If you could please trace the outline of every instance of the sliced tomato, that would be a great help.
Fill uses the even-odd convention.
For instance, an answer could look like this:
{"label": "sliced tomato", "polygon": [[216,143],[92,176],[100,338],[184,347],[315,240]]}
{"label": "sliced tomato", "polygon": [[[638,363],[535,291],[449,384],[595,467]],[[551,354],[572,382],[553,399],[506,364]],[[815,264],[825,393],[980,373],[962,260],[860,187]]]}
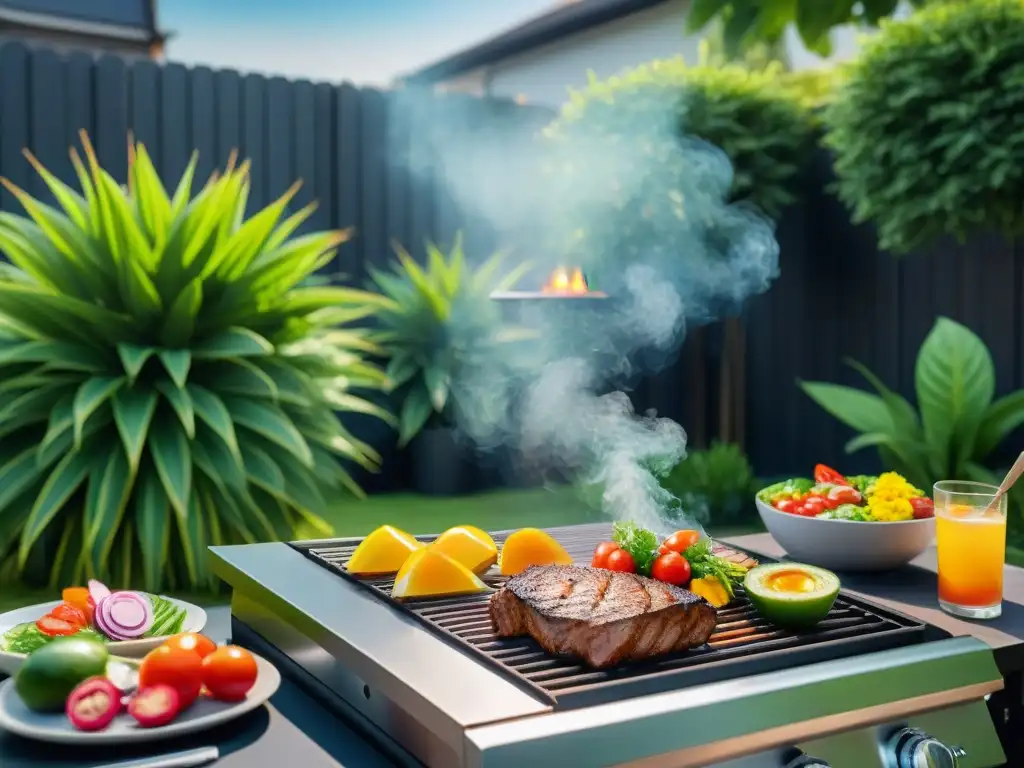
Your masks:
{"label": "sliced tomato", "polygon": [[836,486],[829,491],[828,496],[829,501],[834,503],[835,507],[844,504],[860,504],[862,500],[862,496],[858,490],[850,486]]}
{"label": "sliced tomato", "polygon": [[845,477],[835,470],[823,464],[817,464],[814,470],[814,479],[816,483],[829,483],[837,485],[850,485]]}
{"label": "sliced tomato", "polygon": [[806,516],[816,516],[825,511],[826,507],[824,500],[819,497],[815,498],[811,498],[804,502],[803,506],[804,512]]}
{"label": "sliced tomato", "polygon": [[81,627],[72,624],[64,620],[56,618],[52,616],[44,616],[36,621],[37,628],[44,634],[51,637],[67,636],[72,635],[80,631]]}
{"label": "sliced tomato", "polygon": [[925,519],[934,517],[934,504],[932,499],[925,497],[920,497],[909,500],[913,509],[913,515],[914,519]]}
{"label": "sliced tomato", "polygon": [[85,613],[78,608],[67,603],[62,603],[52,610],[49,616],[69,623],[80,628],[86,627],[89,623]]}

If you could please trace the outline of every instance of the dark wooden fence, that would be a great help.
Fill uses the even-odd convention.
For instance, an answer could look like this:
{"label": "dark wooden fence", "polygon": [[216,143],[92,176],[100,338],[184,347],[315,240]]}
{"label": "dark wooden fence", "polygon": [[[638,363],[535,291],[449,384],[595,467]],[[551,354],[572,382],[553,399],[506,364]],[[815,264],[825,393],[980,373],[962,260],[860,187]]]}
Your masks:
{"label": "dark wooden fence", "polygon": [[[67,153],[82,128],[90,133],[102,164],[122,181],[126,172],[126,139],[130,132],[145,143],[166,183],[175,183],[194,148],[199,151],[201,177],[224,163],[234,148],[253,161],[251,206],[264,206],[300,178],[306,182],[296,203],[321,202],[309,228],[354,227],[356,234],[329,269],[335,278],[360,284],[368,266],[387,262],[395,238],[416,253],[426,239],[446,243],[462,228],[471,252],[486,254],[499,241],[492,227],[460,208],[441,174],[434,173],[425,140],[432,128],[450,131],[453,111],[466,135],[499,134],[507,144],[508,173],[518,164],[514,141],[527,140],[551,117],[547,111],[500,101],[430,95],[408,110],[409,94],[212,70],[75,54],[68,56],[11,42],[0,49],[0,173],[44,198],[47,193],[20,153],[27,146],[62,179],[74,181]],[[827,193],[828,161],[822,155],[807,176],[803,203],[786,214],[777,231],[782,250],[782,276],[767,294],[751,300],[742,317],[691,331],[675,365],[641,382],[633,396],[639,409],[652,408],[683,423],[697,447],[718,437],[743,443],[758,473],[769,475],[807,471],[815,461],[845,462],[843,467],[871,467],[872,455],[844,461],[841,447],[850,434],[797,389],[796,378],[859,384],[856,375],[841,363],[843,356],[855,357],[904,394],[912,396],[915,352],[938,314],[961,320],[981,334],[993,352],[1001,394],[1024,385],[1024,334],[1020,329],[1024,300],[1023,262],[1011,245],[991,237],[962,246],[950,243],[900,260],[878,251],[870,228],[852,226],[844,208]],[[374,490],[401,488],[409,482],[408,458],[393,453],[383,475],[368,484]],[[489,184],[506,183],[505,170],[491,167]],[[0,209],[18,209],[11,195],[1,192]],[[381,430],[371,439],[384,449],[392,438]]]}

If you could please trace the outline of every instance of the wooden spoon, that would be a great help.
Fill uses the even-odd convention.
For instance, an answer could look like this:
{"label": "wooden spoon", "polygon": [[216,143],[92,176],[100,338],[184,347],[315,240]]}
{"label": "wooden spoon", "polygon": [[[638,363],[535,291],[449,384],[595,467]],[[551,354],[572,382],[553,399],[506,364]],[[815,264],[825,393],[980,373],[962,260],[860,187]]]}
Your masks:
{"label": "wooden spoon", "polygon": [[1024,472],[1024,452],[1022,452],[1017,459],[1004,478],[990,503],[986,508],[985,513],[996,510],[1000,500],[1013,486]]}

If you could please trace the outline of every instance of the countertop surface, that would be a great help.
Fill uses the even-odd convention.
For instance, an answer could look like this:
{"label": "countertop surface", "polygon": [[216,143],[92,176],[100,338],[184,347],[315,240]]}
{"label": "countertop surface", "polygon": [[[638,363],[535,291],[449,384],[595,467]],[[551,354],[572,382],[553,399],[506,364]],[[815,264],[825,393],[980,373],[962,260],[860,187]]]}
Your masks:
{"label": "countertop surface", "polygon": [[[937,597],[936,552],[933,545],[907,567],[884,573],[840,573],[843,588],[902,613],[939,627],[956,636],[971,635],[989,644],[993,649],[998,663],[1005,674],[1024,671],[1024,569],[1006,565],[1004,579],[1004,598],[1002,615],[995,620],[977,621],[959,619],[940,610]],[[727,543],[752,553],[780,559],[786,553],[768,533],[722,539]]]}
{"label": "countertop surface", "polygon": [[[395,768],[394,764],[375,749],[365,739],[287,679],[268,706],[216,730],[178,740],[156,743],[146,748],[87,750],[35,743],[0,731],[0,766],[6,768],[92,768],[111,766],[121,761],[212,745],[218,746],[222,757],[214,764],[218,768],[258,768],[262,766],[296,765],[305,768]],[[963,621],[938,610],[934,548],[921,555],[911,566],[885,574],[842,574],[843,587],[906,614],[941,627],[954,635],[972,635],[991,645],[1005,673],[1024,671],[1024,569],[1006,566],[1003,615],[999,619],[983,622]],[[760,555],[776,558],[785,554],[768,533],[728,538],[725,542]],[[226,606],[209,610],[207,634],[221,643],[230,636],[230,611]]]}
{"label": "countertop surface", "polygon": [[[394,768],[394,764],[379,753],[360,736],[292,683],[285,679],[269,705],[215,730],[137,748],[100,748],[93,751],[34,742],[0,731],[0,767],[9,768],[93,768],[100,766],[113,766],[120,761],[160,755],[210,745],[219,746],[221,759],[209,765],[219,768],[256,768],[286,766],[300,766],[304,768]],[[230,634],[230,610],[226,607],[208,609],[207,635],[219,642],[225,642]]]}

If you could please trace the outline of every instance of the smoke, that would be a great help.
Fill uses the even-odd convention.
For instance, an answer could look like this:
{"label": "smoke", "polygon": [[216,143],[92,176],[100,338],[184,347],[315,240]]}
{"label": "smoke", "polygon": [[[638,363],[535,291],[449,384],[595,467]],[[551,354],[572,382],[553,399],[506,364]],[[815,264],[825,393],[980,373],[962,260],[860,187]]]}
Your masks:
{"label": "smoke", "polygon": [[[732,183],[732,166],[721,150],[679,132],[679,104],[667,98],[654,110],[648,98],[640,120],[628,110],[605,104],[586,119],[563,122],[557,131],[541,137],[517,119],[478,121],[479,103],[450,96],[442,106],[417,94],[404,94],[397,101],[417,135],[417,150],[403,157],[409,170],[439,179],[464,216],[484,219],[496,233],[498,243],[536,264],[533,275],[517,287],[535,290],[555,266],[583,266],[594,288],[610,294],[607,301],[534,301],[506,307],[508,321],[536,330],[537,338],[517,346],[505,344],[499,354],[470,355],[452,388],[458,404],[458,425],[481,450],[509,447],[528,465],[565,470],[578,481],[603,488],[603,508],[614,519],[630,519],[662,533],[676,528],[687,513],[656,477],[685,457],[686,437],[683,427],[653,413],[637,414],[624,391],[642,374],[655,372],[675,360],[689,324],[706,322],[738,308],[745,298],[765,290],[778,272],[778,249],[771,222],[749,207],[727,203]],[[470,304],[453,314],[453,323],[470,322],[477,308]],[[472,252],[466,257],[479,263],[490,254]]]}

